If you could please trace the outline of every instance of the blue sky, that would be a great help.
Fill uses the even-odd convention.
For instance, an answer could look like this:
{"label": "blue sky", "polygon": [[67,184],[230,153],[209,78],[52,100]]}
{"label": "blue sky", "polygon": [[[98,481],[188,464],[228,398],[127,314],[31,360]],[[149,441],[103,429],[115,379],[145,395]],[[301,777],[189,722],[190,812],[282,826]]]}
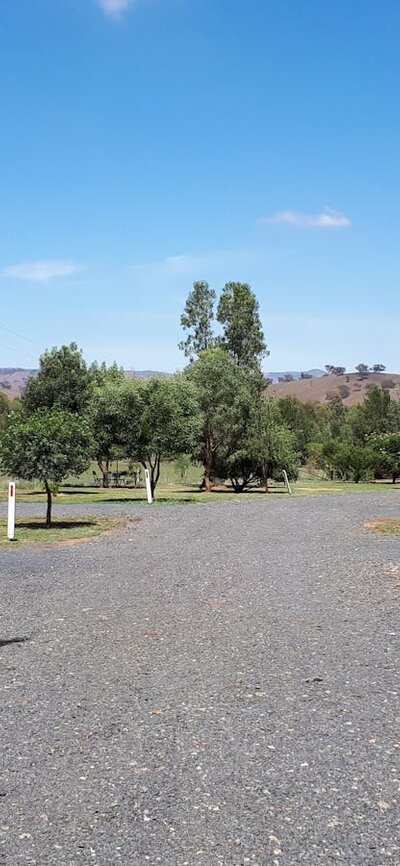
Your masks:
{"label": "blue sky", "polygon": [[0,285],[1,295],[0,366],[35,366],[43,348],[76,340],[89,360],[114,360],[128,368],[176,369],[185,362],[178,349],[180,313],[194,280],[207,279],[218,291],[227,280],[247,280],[256,293],[271,354],[265,369],[305,369],[326,364],[386,363],[388,369],[400,371],[399,342],[400,202],[400,55],[398,49],[400,3],[390,0],[248,0],[15,0],[4,0],[0,11],[2,132],[0,138]]}

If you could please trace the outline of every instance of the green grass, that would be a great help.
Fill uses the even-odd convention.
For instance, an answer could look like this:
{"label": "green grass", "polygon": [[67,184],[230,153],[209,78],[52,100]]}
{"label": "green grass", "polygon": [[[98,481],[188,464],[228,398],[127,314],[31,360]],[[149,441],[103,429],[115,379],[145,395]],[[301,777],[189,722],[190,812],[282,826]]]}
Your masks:
{"label": "green grass", "polygon": [[389,535],[400,536],[400,519],[382,518],[384,519],[377,519],[369,522],[365,524],[366,528],[373,532],[384,535]]}
{"label": "green grass", "polygon": [[[172,461],[162,464],[159,484],[156,493],[156,504],[208,503],[213,501],[258,499],[266,496],[263,489],[252,489],[239,495],[234,493],[228,485],[221,490],[205,493],[199,489],[203,472],[200,466],[189,465],[183,478],[178,464]],[[105,490],[98,486],[93,486],[94,471],[99,483],[100,475],[97,465],[93,462],[85,473],[78,477],[70,477],[60,488],[58,495],[54,497],[55,513],[58,504],[88,504],[97,502],[132,503],[147,503],[146,494],[143,487],[138,488],[121,486],[117,488],[111,487]],[[293,496],[307,496],[386,491],[400,488],[400,484],[393,485],[387,481],[380,481],[355,484],[350,482],[328,481],[309,474],[306,469],[301,469],[298,482],[292,483]],[[17,502],[45,502],[45,494],[37,483],[31,482],[17,481]],[[282,483],[271,483],[268,498],[287,497],[286,486]],[[0,478],[0,502],[7,498],[8,483],[6,478]],[[121,460],[111,466],[112,471],[125,471],[129,468],[127,461]]]}
{"label": "green grass", "polygon": [[[156,504],[167,504],[207,503],[228,500],[242,501],[269,498],[289,498],[284,483],[270,483],[268,495],[263,488],[254,488],[242,494],[236,494],[228,487],[208,493],[199,490],[198,486],[181,484],[158,485],[156,493]],[[147,502],[145,490],[124,487],[104,489],[96,487],[63,485],[54,499],[54,512],[56,516],[57,505],[101,503],[105,502],[138,504]],[[395,489],[400,490],[400,484],[393,485],[389,482],[381,481],[355,484],[351,483],[324,481],[319,479],[301,478],[292,485],[293,497],[329,495],[352,493],[370,493],[385,492]],[[17,483],[17,502],[42,502],[45,510],[45,494],[38,486],[24,487]],[[8,493],[4,487],[0,494],[0,500],[5,501]]]}
{"label": "green grass", "polygon": [[12,548],[27,544],[37,544],[46,546],[63,543],[72,543],[94,538],[106,532],[117,529],[131,521],[121,518],[102,518],[91,517],[79,519],[72,518],[60,519],[55,518],[50,528],[45,528],[44,521],[36,518],[22,518],[16,522],[15,540],[9,541],[7,537],[7,523],[5,519],[0,519],[0,547]]}

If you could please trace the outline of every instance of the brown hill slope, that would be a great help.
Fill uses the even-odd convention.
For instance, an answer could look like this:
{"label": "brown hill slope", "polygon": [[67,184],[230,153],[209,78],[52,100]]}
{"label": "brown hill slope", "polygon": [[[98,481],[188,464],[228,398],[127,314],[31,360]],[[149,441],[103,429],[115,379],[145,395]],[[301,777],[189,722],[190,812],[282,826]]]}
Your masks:
{"label": "brown hill slope", "polygon": [[[370,387],[374,385],[390,388],[391,396],[395,399],[400,399],[400,374],[383,373],[377,374],[370,373],[367,379],[361,381],[358,373],[351,373],[340,376],[325,376],[318,378],[296,380],[289,382],[282,382],[269,385],[265,393],[269,397],[276,397],[293,396],[304,402],[317,402],[324,403],[330,393],[338,393],[342,398],[345,405],[350,405],[362,402]],[[37,372],[33,370],[12,368],[0,368],[0,390],[10,399],[20,396],[24,389],[30,377]],[[138,371],[136,375],[141,376],[149,375],[153,371]],[[127,376],[135,374],[127,371]]]}
{"label": "brown hill slope", "polygon": [[16,368],[0,368],[0,392],[3,392],[9,400],[11,400],[21,395],[29,379],[37,371],[33,370]]}
{"label": "brown hill slope", "polygon": [[265,392],[268,397],[279,397],[292,396],[304,402],[314,402],[323,403],[327,401],[329,394],[336,393],[341,396],[345,405],[351,405],[362,402],[372,386],[378,386],[390,389],[391,396],[395,399],[400,399],[400,374],[382,373],[377,374],[369,373],[367,379],[361,380],[358,373],[352,373],[339,376],[330,375],[318,378],[298,380],[289,382],[282,382],[269,385]]}
{"label": "brown hill slope", "polygon": [[[30,378],[36,374],[37,370],[32,369],[12,368],[0,368],[0,392],[3,392],[7,397],[10,400],[21,396]],[[163,376],[168,374],[161,372],[146,370],[142,370],[134,371],[130,370],[124,372],[128,378],[135,377],[147,379],[152,376]]]}

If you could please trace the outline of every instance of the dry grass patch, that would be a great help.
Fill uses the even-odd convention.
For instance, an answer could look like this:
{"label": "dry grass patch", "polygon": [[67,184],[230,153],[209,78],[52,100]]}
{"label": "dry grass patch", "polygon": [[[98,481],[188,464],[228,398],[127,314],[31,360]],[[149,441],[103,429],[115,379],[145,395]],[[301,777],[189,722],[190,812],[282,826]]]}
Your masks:
{"label": "dry grass patch", "polygon": [[369,530],[378,534],[387,535],[391,535],[400,536],[400,518],[383,518],[381,519],[377,519],[370,521],[365,524],[365,527]]}

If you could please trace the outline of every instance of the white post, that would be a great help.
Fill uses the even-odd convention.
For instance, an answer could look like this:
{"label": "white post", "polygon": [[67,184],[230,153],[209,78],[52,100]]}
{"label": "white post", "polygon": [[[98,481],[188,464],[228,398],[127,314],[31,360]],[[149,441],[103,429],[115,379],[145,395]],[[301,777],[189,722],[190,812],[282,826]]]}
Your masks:
{"label": "white post", "polygon": [[283,470],[283,474],[286,486],[289,494],[292,494],[292,490],[289,482],[286,470]]}
{"label": "white post", "polygon": [[149,504],[151,504],[153,500],[152,497],[151,486],[150,479],[150,475],[148,469],[145,469],[145,478],[147,495],[147,499]]}
{"label": "white post", "polygon": [[7,532],[7,536],[10,541],[15,539],[15,510],[16,488],[15,481],[9,482],[8,495],[8,517]]}

